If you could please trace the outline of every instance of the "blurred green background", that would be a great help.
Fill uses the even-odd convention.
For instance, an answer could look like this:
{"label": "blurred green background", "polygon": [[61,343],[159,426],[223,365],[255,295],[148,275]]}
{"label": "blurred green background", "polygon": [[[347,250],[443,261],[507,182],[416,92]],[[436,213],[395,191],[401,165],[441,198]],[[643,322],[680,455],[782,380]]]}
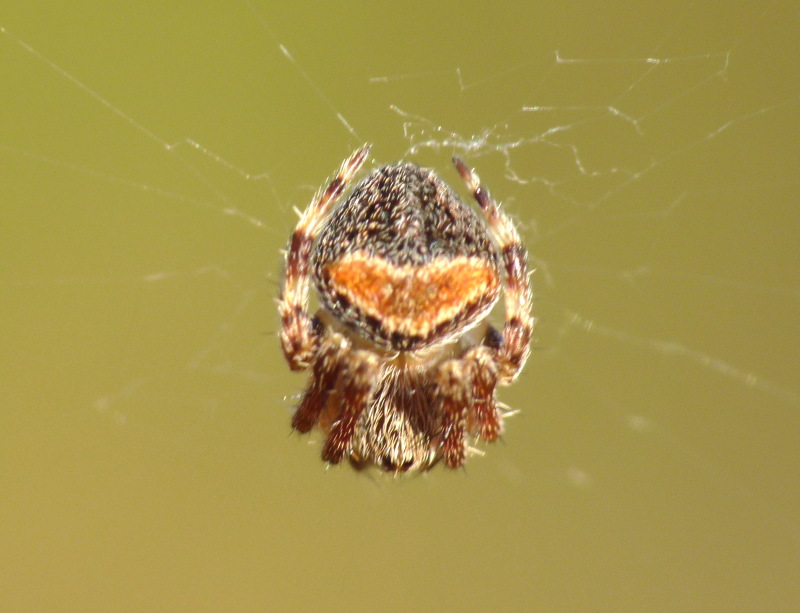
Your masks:
{"label": "blurred green background", "polygon": [[[800,394],[798,348],[800,344],[800,154],[800,28],[796,3],[711,2],[692,4],[371,3],[164,2],[8,2],[0,10],[0,199],[1,374],[0,445],[0,611],[795,611],[800,610]],[[517,221],[534,260],[537,327],[534,353],[520,381],[500,394],[519,414],[508,421],[505,438],[460,470],[399,479],[322,465],[318,437],[293,437],[288,420],[306,378],[289,373],[277,346],[275,304],[282,249],[302,207],[347,154],[364,141],[374,142],[370,166],[404,158],[432,168],[464,194],[449,159],[463,155]]]}

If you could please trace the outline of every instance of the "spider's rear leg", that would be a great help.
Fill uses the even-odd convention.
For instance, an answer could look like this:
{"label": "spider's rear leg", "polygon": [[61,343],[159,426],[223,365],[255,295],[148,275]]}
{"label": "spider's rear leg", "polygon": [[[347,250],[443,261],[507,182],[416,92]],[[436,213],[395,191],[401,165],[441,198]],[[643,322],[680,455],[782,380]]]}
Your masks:
{"label": "spider's rear leg", "polygon": [[502,423],[497,408],[495,398],[495,389],[498,377],[498,373],[493,350],[486,346],[477,346],[469,350],[464,357],[468,370],[467,375],[470,387],[470,409],[469,414],[470,430],[484,440],[490,442],[496,441],[502,432]]}
{"label": "spider's rear leg", "polygon": [[344,361],[340,370],[336,387],[338,397],[335,401],[338,405],[338,416],[330,430],[322,451],[322,459],[332,464],[339,463],[343,457],[351,451],[354,430],[362,413],[372,400],[374,391],[378,384],[380,364],[379,359],[369,351],[357,350],[343,357]]}
{"label": "spider's rear leg", "polygon": [[466,435],[468,430],[486,441],[495,441],[502,432],[502,423],[498,413],[495,398],[495,391],[498,375],[494,348],[482,345],[469,349],[461,359],[448,360],[441,365],[437,374],[438,391],[442,399],[442,455],[447,468],[457,468],[462,465],[466,454]]}
{"label": "spider's rear leg", "polygon": [[343,360],[349,349],[349,342],[340,334],[334,333],[326,336],[322,339],[306,391],[292,418],[292,427],[303,434],[309,431],[317,424],[321,413],[327,404],[331,391],[334,387],[342,367]]}
{"label": "spider's rear leg", "polygon": [[465,432],[468,404],[467,392],[468,386],[465,380],[465,361],[457,359],[453,359],[445,362],[440,366],[437,375],[438,392],[441,399],[442,429],[442,437],[441,442],[443,459],[447,468],[457,468],[461,466],[465,458],[466,450]]}

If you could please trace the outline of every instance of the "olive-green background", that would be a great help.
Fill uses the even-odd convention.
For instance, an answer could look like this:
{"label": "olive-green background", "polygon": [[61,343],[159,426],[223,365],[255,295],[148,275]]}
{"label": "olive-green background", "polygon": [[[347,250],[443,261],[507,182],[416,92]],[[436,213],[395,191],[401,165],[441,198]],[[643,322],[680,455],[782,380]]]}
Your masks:
{"label": "olive-green background", "polygon": [[[800,250],[800,67],[800,13],[791,2],[621,3],[298,3],[277,7],[265,2],[8,2],[0,8],[0,556],[0,611],[795,611],[800,610]],[[508,421],[505,438],[460,470],[398,480],[321,464],[317,437],[291,436],[288,419],[305,377],[288,373],[277,346],[275,300],[282,248],[301,208],[349,152],[366,140],[374,143],[370,166],[404,158],[432,167],[462,192],[449,156],[463,155],[518,222],[535,264],[537,332],[534,353],[520,380],[500,397],[520,413]]]}

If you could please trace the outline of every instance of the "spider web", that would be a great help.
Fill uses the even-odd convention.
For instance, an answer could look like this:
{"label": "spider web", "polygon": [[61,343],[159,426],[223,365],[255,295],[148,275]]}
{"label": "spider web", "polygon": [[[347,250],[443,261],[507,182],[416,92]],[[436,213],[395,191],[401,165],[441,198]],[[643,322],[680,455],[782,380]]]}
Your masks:
{"label": "spider web", "polygon": [[[599,495],[600,507],[641,507],[663,519],[691,516],[689,499],[701,497],[716,539],[726,538],[725,522],[745,524],[764,545],[745,549],[763,561],[768,546],[798,548],[797,448],[800,424],[797,350],[800,314],[797,119],[800,101],[796,63],[797,11],[776,3],[747,19],[747,7],[686,9],[642,25],[645,34],[608,44],[588,29],[535,42],[509,34],[507,50],[491,57],[442,44],[434,58],[410,45],[364,55],[385,38],[378,13],[345,14],[337,37],[355,42],[326,52],[315,46],[328,24],[294,22],[291,11],[245,3],[168,15],[150,6],[138,17],[85,7],[66,14],[0,16],[1,61],[15,95],[5,102],[0,135],[5,201],[3,289],[6,295],[7,432],[26,433],[6,443],[8,488],[41,473],[25,459],[42,452],[45,464],[64,457],[79,475],[95,465],[76,462],[70,450],[89,432],[90,458],[118,463],[106,468],[111,476],[174,462],[176,475],[216,485],[234,497],[253,484],[268,483],[301,505],[299,486],[317,466],[317,448],[304,449],[289,435],[289,416],[304,379],[288,375],[278,350],[274,301],[280,276],[280,253],[295,223],[295,213],[354,147],[371,140],[375,165],[404,158],[434,169],[466,197],[448,160],[455,153],[468,161],[516,221],[531,253],[537,324],[534,354],[522,378],[501,397],[521,413],[509,421],[506,441],[469,465],[472,479],[499,480],[527,493],[556,488]],[[151,457],[125,461],[107,451],[113,445]],[[481,20],[475,15],[458,24],[480,41]],[[426,482],[442,485],[447,477],[432,473]],[[362,34],[361,19],[374,24],[374,32]]]}

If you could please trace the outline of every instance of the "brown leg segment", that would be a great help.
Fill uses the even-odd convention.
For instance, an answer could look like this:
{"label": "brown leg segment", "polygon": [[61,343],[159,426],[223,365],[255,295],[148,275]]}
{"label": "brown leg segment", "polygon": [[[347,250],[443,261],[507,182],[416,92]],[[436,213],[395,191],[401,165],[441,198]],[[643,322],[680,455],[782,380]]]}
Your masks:
{"label": "brown leg segment", "polygon": [[448,360],[441,365],[437,374],[438,392],[441,398],[442,430],[442,455],[445,465],[449,468],[459,468],[465,459],[466,449],[465,430],[468,405],[466,394],[467,387],[464,378],[464,362],[460,360]]}
{"label": "brown leg segment", "polygon": [[339,375],[344,357],[349,349],[349,343],[341,334],[331,334],[322,340],[320,350],[314,365],[313,372],[306,391],[292,419],[292,427],[303,434],[310,431],[316,424],[322,411],[325,407]]}
{"label": "brown leg segment", "polygon": [[484,440],[490,442],[496,441],[502,431],[502,423],[499,416],[495,399],[495,388],[497,381],[497,369],[491,348],[484,346],[480,346],[470,349],[463,358],[467,365],[471,397],[470,416],[470,430]]}
{"label": "brown leg segment", "polygon": [[322,451],[322,459],[332,464],[338,464],[345,455],[350,453],[355,428],[362,413],[372,400],[374,390],[379,379],[378,373],[379,359],[368,351],[355,351],[346,356],[337,384],[339,414],[330,431]]}

